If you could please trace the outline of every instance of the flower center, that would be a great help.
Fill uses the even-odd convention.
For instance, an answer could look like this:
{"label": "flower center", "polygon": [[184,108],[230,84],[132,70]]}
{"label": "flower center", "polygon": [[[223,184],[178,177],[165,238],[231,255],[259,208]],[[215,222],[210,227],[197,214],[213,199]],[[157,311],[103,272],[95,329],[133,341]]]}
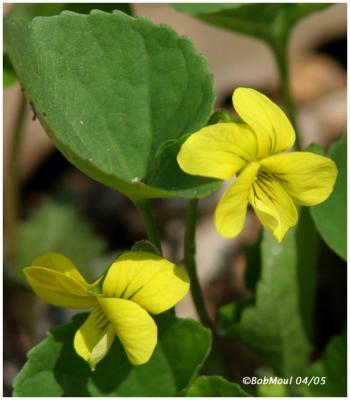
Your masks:
{"label": "flower center", "polygon": [[109,321],[106,315],[100,306],[99,308],[98,306],[97,310],[96,325],[102,330],[104,330],[107,326],[109,322]]}

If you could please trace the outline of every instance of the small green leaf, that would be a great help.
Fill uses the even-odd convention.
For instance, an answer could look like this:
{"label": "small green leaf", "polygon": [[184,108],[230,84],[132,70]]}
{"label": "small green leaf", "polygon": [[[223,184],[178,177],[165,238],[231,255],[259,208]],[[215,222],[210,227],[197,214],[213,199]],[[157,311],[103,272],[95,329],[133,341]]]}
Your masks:
{"label": "small green leaf", "polygon": [[[180,150],[181,146],[190,135],[186,135],[176,141],[172,139],[162,143],[157,152],[154,163],[152,173],[151,171],[147,182],[152,186],[164,188],[169,191],[176,191],[177,196],[182,197],[188,197],[188,191],[192,192],[194,197],[206,197],[218,189],[222,182],[220,181],[207,178],[202,178],[184,173],[180,168],[177,161],[177,156]],[[201,181],[201,185],[199,189],[196,188]],[[181,186],[180,190],[176,189]]]}
{"label": "small green leaf", "polygon": [[[310,385],[304,385],[299,389],[304,396],[329,397],[346,397],[347,393],[347,359],[346,332],[343,335],[335,337],[330,341],[326,348],[322,359],[316,362],[310,366],[307,372],[307,375]],[[322,378],[324,378],[324,383],[322,383]],[[318,376],[321,379],[317,379]]]}
{"label": "small green leaf", "polygon": [[201,376],[194,381],[194,382],[186,391],[186,397],[246,397],[251,395],[242,390],[238,384],[230,382],[220,376]]}
{"label": "small green leaf", "polygon": [[231,4],[192,4],[178,3],[171,5],[178,11],[183,12],[210,24],[232,31],[252,36],[270,43],[278,43],[281,38],[285,38],[294,25],[301,19],[314,12],[323,10],[330,4],[277,4],[279,3],[271,4],[237,4],[239,3]]}
{"label": "small green leaf", "polygon": [[163,143],[180,138],[203,127],[210,117],[214,98],[211,76],[208,72],[206,60],[197,53],[189,39],[177,35],[170,27],[156,25],[145,18],[133,18],[121,12],[111,14],[93,10],[90,15],[81,15],[69,12],[53,17],[37,17],[29,23],[17,20],[5,21],[5,37],[6,47],[19,79],[24,87],[26,95],[34,105],[38,118],[61,152],[79,169],[92,178],[123,193],[132,199],[181,196],[190,198],[206,196],[218,187],[218,182],[198,177],[188,177],[181,172],[176,162],[176,153],[173,148],[155,162],[156,156]]}
{"label": "small green leaf", "polygon": [[309,217],[306,209],[302,209],[300,215],[300,221],[298,226],[288,232],[282,243],[278,244],[271,234],[265,231],[261,245],[261,276],[256,285],[255,304],[248,300],[225,306],[221,309],[219,327],[221,333],[238,337],[245,343],[253,349],[270,365],[274,368],[276,374],[283,376],[301,374],[304,370],[309,352],[309,344],[307,336],[309,332],[313,310],[316,256],[318,247],[317,238]]}
{"label": "small green leaf", "polygon": [[334,144],[330,150],[329,155],[337,165],[338,171],[338,175],[334,190],[330,197],[323,203],[317,206],[311,208],[311,214],[315,223],[316,227],[324,240],[331,249],[338,255],[346,261],[347,255],[347,136],[345,133],[339,142]]}
{"label": "small green leaf", "polygon": [[34,259],[46,252],[59,252],[70,258],[79,268],[86,278],[92,280],[96,278],[98,274],[92,269],[92,261],[104,253],[106,247],[105,243],[94,234],[90,224],[77,215],[76,211],[72,206],[59,204],[52,201],[47,201],[26,221],[21,223],[19,229],[16,258],[13,267],[10,271],[12,278],[23,282],[25,281],[22,269],[30,265]]}
{"label": "small green leaf", "polygon": [[141,366],[132,366],[127,359],[123,349],[117,337],[106,357],[97,366],[93,373],[87,365],[75,352],[73,348],[73,338],[76,331],[86,318],[85,314],[76,316],[71,323],[56,328],[49,332],[48,337],[29,352],[29,358],[24,367],[14,381],[14,396],[53,397],[66,396],[175,396],[189,385],[203,363],[209,352],[211,343],[211,335],[209,330],[192,320],[178,319],[170,313],[166,313],[155,318],[158,326],[158,343],[156,349],[149,362]]}

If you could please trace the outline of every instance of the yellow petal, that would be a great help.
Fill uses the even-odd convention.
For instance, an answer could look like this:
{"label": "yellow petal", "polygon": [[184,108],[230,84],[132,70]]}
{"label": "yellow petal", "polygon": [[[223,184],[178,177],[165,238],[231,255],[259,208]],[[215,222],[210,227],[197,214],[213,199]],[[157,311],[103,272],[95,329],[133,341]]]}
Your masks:
{"label": "yellow petal", "polygon": [[298,204],[309,206],[319,204],[327,199],[333,190],[337,175],[337,168],[335,163],[330,159],[326,157],[308,152],[294,152],[267,157],[260,163],[273,174],[281,185]]}
{"label": "yellow petal", "polygon": [[252,160],[256,157],[256,143],[255,136],[251,129],[245,124],[241,123],[219,123],[204,128],[193,134],[188,138],[182,146],[178,155],[177,160],[182,170],[189,174],[220,179],[230,179],[248,162]]}
{"label": "yellow petal", "polygon": [[69,259],[57,253],[47,253],[34,261],[33,265],[24,269],[25,276],[36,294],[48,303],[61,307],[76,308],[89,308],[96,304],[96,300],[88,291],[89,286]]}
{"label": "yellow petal", "polygon": [[49,252],[42,255],[35,259],[32,263],[33,266],[41,267],[45,267],[62,273],[73,279],[78,282],[79,282],[84,286],[88,286],[88,284],[72,262],[68,258],[61,254],[53,252]]}
{"label": "yellow petal", "polygon": [[218,205],[215,211],[215,222],[218,232],[225,237],[234,237],[239,234],[243,227],[246,214],[249,195],[254,181],[260,166],[257,162],[249,164],[241,173],[233,184],[225,193]]}
{"label": "yellow petal", "polygon": [[254,184],[250,194],[250,201],[259,219],[264,226],[271,231],[278,241],[281,242],[288,229],[296,224],[298,219],[297,211],[293,202],[286,191],[281,186],[268,172],[260,170],[257,179]]}
{"label": "yellow petal", "polygon": [[113,326],[115,333],[120,340],[124,348],[129,361],[134,365],[140,365],[146,363],[152,355],[157,343],[157,327],[151,316],[142,308],[137,304],[129,300],[112,298],[99,298],[102,309]]}
{"label": "yellow petal", "polygon": [[108,272],[104,281],[102,290],[104,294],[109,297],[117,297],[132,300],[153,314],[157,314],[163,312],[172,307],[185,296],[189,288],[189,279],[187,273],[181,268],[165,259],[151,253],[143,252],[125,252],[112,264]]}
{"label": "yellow petal", "polygon": [[92,370],[95,370],[97,363],[103,359],[108,352],[112,344],[115,337],[114,329],[102,310],[98,305],[90,314],[83,324],[77,331],[74,338],[74,348],[78,355],[84,359],[89,365]]}
{"label": "yellow petal", "polygon": [[232,99],[234,107],[239,116],[252,128],[255,133],[258,147],[257,151],[258,159],[272,154],[286,150],[293,146],[295,139],[295,133],[293,127],[284,113],[280,108],[263,94],[253,89],[245,88],[238,88],[234,91]]}

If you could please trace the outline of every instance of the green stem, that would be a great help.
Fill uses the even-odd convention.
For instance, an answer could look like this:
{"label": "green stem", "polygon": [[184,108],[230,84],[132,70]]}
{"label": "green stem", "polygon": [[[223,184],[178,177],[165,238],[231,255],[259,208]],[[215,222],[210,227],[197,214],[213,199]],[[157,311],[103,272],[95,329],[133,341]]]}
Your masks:
{"label": "green stem", "polygon": [[291,94],[289,74],[288,61],[288,39],[284,39],[276,43],[271,43],[272,50],[275,56],[279,72],[281,93],[286,110],[292,124],[295,130],[296,134],[295,146],[296,150],[301,150],[301,140],[298,127],[296,116],[295,105]]}
{"label": "green stem", "polygon": [[16,121],[13,132],[11,136],[10,156],[9,163],[9,171],[6,184],[6,192],[4,197],[5,217],[4,231],[8,250],[8,255],[10,260],[13,261],[15,254],[16,239],[17,235],[19,214],[19,174],[18,161],[21,143],[24,130],[24,126],[27,108],[27,103],[22,91]]}
{"label": "green stem", "polygon": [[161,255],[162,253],[160,238],[159,233],[157,227],[151,210],[150,201],[148,200],[138,200],[133,202],[139,211],[143,219],[145,226],[148,238],[158,250]]}
{"label": "green stem", "polygon": [[190,287],[193,300],[200,320],[203,325],[213,330],[212,323],[208,315],[205,305],[198,277],[195,258],[195,236],[197,213],[198,203],[198,199],[191,199],[189,203],[187,215],[184,248],[185,263],[187,268],[191,283]]}
{"label": "green stem", "polygon": [[202,292],[199,282],[196,265],[195,256],[196,251],[195,244],[195,235],[198,206],[198,199],[193,199],[189,201],[187,216],[184,248],[185,258],[185,262],[191,282],[190,288],[193,301],[201,323],[211,330],[213,339],[211,351],[207,361],[207,363],[211,373],[220,374],[228,378],[230,377],[230,372],[222,350],[220,339],[215,330],[206,309]]}

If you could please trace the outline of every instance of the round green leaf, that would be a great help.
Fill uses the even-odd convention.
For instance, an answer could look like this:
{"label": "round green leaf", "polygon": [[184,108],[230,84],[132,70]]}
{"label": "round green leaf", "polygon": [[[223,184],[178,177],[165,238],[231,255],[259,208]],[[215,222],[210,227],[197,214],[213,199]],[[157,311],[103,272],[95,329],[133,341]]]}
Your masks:
{"label": "round green leaf", "polygon": [[211,345],[211,335],[209,330],[192,320],[178,319],[170,312],[155,318],[158,326],[158,343],[156,349],[149,362],[141,366],[132,366],[127,359],[124,351],[117,337],[108,354],[97,366],[95,371],[91,371],[88,366],[75,352],[73,348],[73,338],[76,331],[86,318],[86,314],[76,316],[71,323],[54,329],[50,331],[47,338],[30,351],[28,360],[24,367],[14,381],[14,396],[50,397],[69,396],[175,396],[188,385],[203,363],[207,356]]}
{"label": "round green leaf", "polygon": [[[213,101],[212,77],[208,72],[206,60],[198,54],[188,38],[180,37],[168,26],[155,24],[145,18],[136,19],[118,11],[111,14],[100,11],[93,11],[88,15],[65,12],[55,17],[38,17],[27,23],[17,20],[5,21],[5,36],[6,48],[27,96],[35,107],[37,116],[61,152],[79,169],[95,180],[118,190],[131,198],[144,198],[182,196],[191,198],[206,196],[218,187],[219,183],[198,177],[188,178],[177,165],[174,152],[172,152],[171,169],[167,157],[162,157],[155,167],[155,159],[159,149],[164,142],[177,139],[204,126],[210,117]],[[167,176],[163,174],[167,167]]]}
{"label": "round green leaf", "polygon": [[329,155],[337,165],[338,171],[338,175],[334,190],[330,197],[323,203],[317,206],[311,208],[311,213],[317,229],[322,237],[330,248],[346,261],[347,255],[347,136],[345,133],[340,141],[333,145],[330,151]]}

